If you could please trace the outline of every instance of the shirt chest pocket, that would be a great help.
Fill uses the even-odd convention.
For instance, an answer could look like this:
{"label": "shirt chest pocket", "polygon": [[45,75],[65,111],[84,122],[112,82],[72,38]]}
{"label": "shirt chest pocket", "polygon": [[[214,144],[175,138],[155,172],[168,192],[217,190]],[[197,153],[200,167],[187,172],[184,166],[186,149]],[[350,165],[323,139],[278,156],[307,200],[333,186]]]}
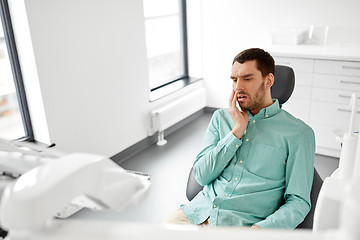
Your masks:
{"label": "shirt chest pocket", "polygon": [[248,171],[258,176],[271,180],[280,180],[284,178],[285,174],[285,168],[287,155],[284,149],[274,146],[263,144],[258,144],[251,147],[246,165]]}

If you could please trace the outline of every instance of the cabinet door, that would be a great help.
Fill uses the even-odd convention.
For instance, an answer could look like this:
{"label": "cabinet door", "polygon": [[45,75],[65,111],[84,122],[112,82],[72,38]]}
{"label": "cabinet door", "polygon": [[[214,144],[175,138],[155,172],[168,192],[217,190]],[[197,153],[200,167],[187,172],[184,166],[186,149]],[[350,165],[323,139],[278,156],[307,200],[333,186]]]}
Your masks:
{"label": "cabinet door", "polygon": [[310,120],[310,113],[309,115],[310,103],[311,103],[310,99],[303,99],[291,98],[284,104],[283,104],[282,108],[291,114],[295,117],[300,119],[306,123],[309,124]]}
{"label": "cabinet door", "polygon": [[312,59],[293,58],[284,57],[274,57],[275,63],[275,64],[280,65],[284,65],[289,66],[293,68],[295,72],[305,72],[312,73],[314,68],[314,60]]}
{"label": "cabinet door", "polygon": [[[323,102],[312,101],[311,106],[311,110],[310,114],[311,118],[311,123],[321,124],[322,125],[331,126],[335,128],[339,128],[339,127],[347,129],[349,125],[350,121],[351,112],[350,110],[350,106],[345,104],[338,104]],[[356,115],[359,120],[360,114],[360,108],[359,106]]]}
{"label": "cabinet door", "polygon": [[360,93],[360,77],[355,77],[338,75],[320,74],[316,73],[314,74],[313,85],[314,87],[325,88],[334,89],[345,90],[349,90]]}
{"label": "cabinet door", "polygon": [[320,60],[316,60],[315,63],[314,71],[317,73],[321,73],[338,75],[349,76],[360,76],[360,62],[344,61],[340,61]]}
{"label": "cabinet door", "polygon": [[317,148],[322,148],[325,150],[335,150],[336,152],[330,155],[338,157],[341,149],[341,144],[336,138],[334,131],[337,128],[327,126],[320,124],[310,124],[313,129],[315,134],[316,144]]}
{"label": "cabinet door", "polygon": [[[315,87],[312,90],[312,98],[310,98],[314,101],[325,102],[337,104],[349,105],[350,103],[351,97],[353,93],[360,93],[355,91],[336,89],[329,89],[325,88]],[[359,99],[360,101],[360,97],[359,95]]]}
{"label": "cabinet door", "polygon": [[311,99],[312,88],[310,86],[306,86],[298,84],[295,84],[294,90],[289,100],[292,99],[308,100],[312,100]]}

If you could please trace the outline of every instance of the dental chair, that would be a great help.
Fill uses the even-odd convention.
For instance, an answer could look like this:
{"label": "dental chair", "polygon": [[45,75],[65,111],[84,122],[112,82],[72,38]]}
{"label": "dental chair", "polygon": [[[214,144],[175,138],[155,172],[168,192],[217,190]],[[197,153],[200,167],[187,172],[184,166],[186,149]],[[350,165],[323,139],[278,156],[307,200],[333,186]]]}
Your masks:
{"label": "dental chair", "polygon": [[[271,89],[272,98],[275,98],[279,100],[280,107],[289,99],[294,89],[295,83],[295,77],[293,69],[291,67],[279,65],[275,65],[275,80],[273,85]],[[317,200],[323,181],[319,175],[316,169],[314,167],[314,172],[313,183],[311,193],[311,207],[310,211],[302,223],[297,226],[297,229],[313,229],[313,218]],[[192,167],[188,178],[186,193],[187,199],[190,201],[201,191],[203,187],[195,180]]]}

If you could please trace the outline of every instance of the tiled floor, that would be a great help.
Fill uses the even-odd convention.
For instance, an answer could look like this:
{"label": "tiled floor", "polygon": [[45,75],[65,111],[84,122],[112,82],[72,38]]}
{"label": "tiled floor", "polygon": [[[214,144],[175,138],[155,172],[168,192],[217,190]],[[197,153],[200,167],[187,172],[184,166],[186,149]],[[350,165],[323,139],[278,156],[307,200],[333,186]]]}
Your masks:
{"label": "tiled floor", "polygon": [[[152,187],[146,199],[138,205],[129,207],[124,211],[120,213],[116,213],[109,211],[97,212],[93,212],[89,210],[83,210],[75,214],[72,218],[83,219],[91,219],[137,221],[156,223],[161,223],[162,220],[183,203],[187,202],[185,194],[188,175],[194,160],[201,146],[202,139],[211,117],[211,113],[204,113],[203,115],[184,127],[166,137],[168,141],[166,145],[161,147],[154,145],[121,164],[122,168],[145,172],[151,174]],[[315,161],[316,168],[322,178],[330,175],[338,167],[338,159],[317,155]]]}

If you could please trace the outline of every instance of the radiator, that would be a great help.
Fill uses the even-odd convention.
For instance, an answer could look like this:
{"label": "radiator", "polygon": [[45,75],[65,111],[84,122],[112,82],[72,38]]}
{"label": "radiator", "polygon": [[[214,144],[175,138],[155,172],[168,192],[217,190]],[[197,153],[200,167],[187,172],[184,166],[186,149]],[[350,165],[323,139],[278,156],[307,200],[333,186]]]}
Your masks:
{"label": "radiator", "polygon": [[201,88],[167,104],[156,109],[151,112],[152,125],[154,132],[158,132],[158,140],[157,145],[163,145],[167,142],[164,138],[164,130],[170,127],[198,111],[206,107],[206,94],[205,89]]}

